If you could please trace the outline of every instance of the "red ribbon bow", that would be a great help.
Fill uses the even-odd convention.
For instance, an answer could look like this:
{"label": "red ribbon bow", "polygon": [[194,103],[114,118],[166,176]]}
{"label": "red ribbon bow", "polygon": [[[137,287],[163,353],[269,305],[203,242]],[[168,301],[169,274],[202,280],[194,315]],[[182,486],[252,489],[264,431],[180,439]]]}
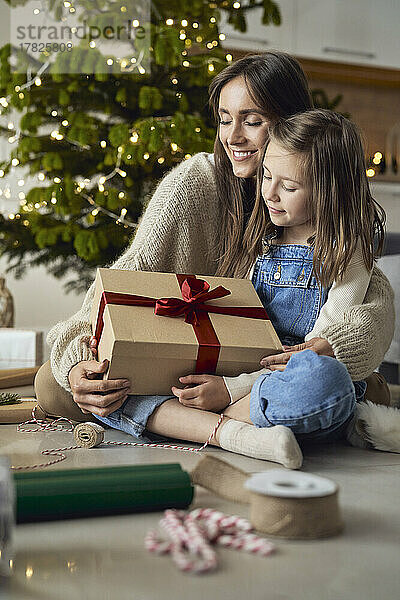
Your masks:
{"label": "red ribbon bow", "polygon": [[209,292],[210,286],[206,281],[189,276],[183,281],[181,289],[182,299],[176,298],[161,298],[156,301],[154,314],[161,316],[175,317],[185,315],[185,322],[191,324],[198,324],[199,320],[196,314],[196,309],[208,309],[203,304],[204,302],[224,297],[232,293],[221,285]]}

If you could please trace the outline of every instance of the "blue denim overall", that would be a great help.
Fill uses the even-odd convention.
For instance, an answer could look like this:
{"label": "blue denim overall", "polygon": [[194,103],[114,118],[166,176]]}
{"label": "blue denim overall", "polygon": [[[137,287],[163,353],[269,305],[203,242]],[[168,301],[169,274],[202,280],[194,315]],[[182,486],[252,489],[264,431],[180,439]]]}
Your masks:
{"label": "blue denim overall", "polygon": [[[251,389],[250,418],[257,427],[268,427],[279,424],[290,427],[300,441],[332,441],[344,436],[347,425],[353,414],[357,400],[362,399],[366,388],[366,382],[353,382],[344,364],[331,357],[319,356],[311,350],[306,350],[291,357],[284,371],[274,371],[260,376]],[[312,247],[294,244],[270,245],[268,251],[257,259],[252,278],[253,284],[283,344],[294,345],[303,342],[306,335],[312,330],[321,308],[327,299],[328,289],[320,288],[312,272]]]}

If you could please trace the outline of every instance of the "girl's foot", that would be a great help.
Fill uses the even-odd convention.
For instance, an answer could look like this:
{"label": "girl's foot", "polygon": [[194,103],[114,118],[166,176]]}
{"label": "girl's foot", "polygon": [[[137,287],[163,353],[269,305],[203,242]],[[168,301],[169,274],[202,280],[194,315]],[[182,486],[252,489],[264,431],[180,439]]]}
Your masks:
{"label": "girl's foot", "polygon": [[301,467],[303,458],[301,450],[292,431],[287,427],[279,425],[266,428],[258,428],[253,425],[230,419],[221,424],[216,434],[220,447],[226,450],[247,456],[279,463],[290,469],[297,469]]}

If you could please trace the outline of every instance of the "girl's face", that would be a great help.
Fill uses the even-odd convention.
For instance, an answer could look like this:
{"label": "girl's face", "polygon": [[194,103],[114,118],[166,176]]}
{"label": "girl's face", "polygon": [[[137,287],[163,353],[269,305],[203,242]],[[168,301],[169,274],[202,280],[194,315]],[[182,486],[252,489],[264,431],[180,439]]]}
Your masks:
{"label": "girl's face", "polygon": [[255,176],[263,147],[267,139],[269,121],[266,116],[261,113],[261,109],[256,105],[249,94],[243,77],[237,77],[228,83],[222,88],[219,101],[219,138],[232,164],[234,175],[238,177],[247,178]]}
{"label": "girl's face", "polygon": [[299,166],[300,160],[299,155],[290,153],[274,142],[270,142],[265,153],[263,164],[262,196],[268,208],[271,221],[276,225],[284,228],[284,242],[307,244],[307,238],[311,236],[313,232],[310,219],[310,193],[308,183],[304,179]]}

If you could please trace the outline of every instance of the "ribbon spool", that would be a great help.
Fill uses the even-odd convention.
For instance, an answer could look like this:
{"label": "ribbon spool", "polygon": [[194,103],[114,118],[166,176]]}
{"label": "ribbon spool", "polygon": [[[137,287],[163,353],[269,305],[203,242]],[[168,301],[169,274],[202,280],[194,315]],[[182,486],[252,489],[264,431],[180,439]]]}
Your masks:
{"label": "ribbon spool", "polygon": [[274,469],[250,476],[242,470],[215,457],[207,456],[202,459],[191,473],[192,483],[200,485],[229,500],[250,504],[250,522],[256,530],[271,536],[289,539],[315,539],[336,535],[342,531],[343,527],[338,500],[338,486],[330,480],[307,473]]}
{"label": "ribbon spool", "polygon": [[103,427],[97,423],[85,422],[86,423],[81,423],[75,426],[73,433],[74,439],[77,445],[84,448],[91,448],[95,447],[99,445],[103,442],[104,438],[104,433],[105,431]]}
{"label": "ribbon spool", "polygon": [[314,539],[336,535],[342,531],[343,527],[338,500],[338,486],[330,480],[311,474],[293,471],[284,471],[280,469],[273,469],[252,476],[246,481],[244,487],[250,491],[250,520],[255,529],[269,535],[290,539]]}

